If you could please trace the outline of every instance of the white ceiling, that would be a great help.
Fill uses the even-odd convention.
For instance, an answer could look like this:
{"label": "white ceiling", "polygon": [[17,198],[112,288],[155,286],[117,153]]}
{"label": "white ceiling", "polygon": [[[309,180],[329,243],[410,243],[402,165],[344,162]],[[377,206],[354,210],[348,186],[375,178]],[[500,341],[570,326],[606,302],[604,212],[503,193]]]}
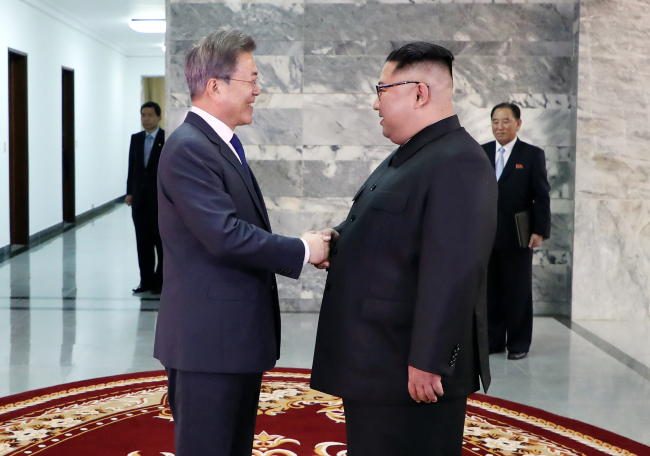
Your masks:
{"label": "white ceiling", "polygon": [[145,34],[136,32],[130,29],[128,24],[131,19],[165,19],[165,0],[21,0],[62,21],[85,34],[98,40],[127,56],[164,56],[161,46],[165,40],[164,34]]}

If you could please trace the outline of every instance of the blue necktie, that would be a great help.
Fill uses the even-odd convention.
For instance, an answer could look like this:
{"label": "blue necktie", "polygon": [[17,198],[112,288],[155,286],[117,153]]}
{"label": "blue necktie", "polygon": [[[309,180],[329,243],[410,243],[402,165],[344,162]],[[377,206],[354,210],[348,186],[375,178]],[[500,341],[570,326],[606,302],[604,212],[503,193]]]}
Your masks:
{"label": "blue necktie", "polygon": [[242,165],[246,171],[250,174],[250,169],[247,163],[245,156],[245,153],[242,144],[236,134],[233,134],[233,136],[230,142],[232,144],[236,151],[241,161]]}
{"label": "blue necktie", "polygon": [[145,167],[147,167],[151,152],[153,146],[154,138],[152,134],[147,134],[145,141],[144,154],[144,163]]}
{"label": "blue necktie", "polygon": [[496,177],[497,181],[498,181],[503,171],[504,167],[504,154],[505,150],[503,146],[498,149],[498,157],[496,161],[495,168]]}

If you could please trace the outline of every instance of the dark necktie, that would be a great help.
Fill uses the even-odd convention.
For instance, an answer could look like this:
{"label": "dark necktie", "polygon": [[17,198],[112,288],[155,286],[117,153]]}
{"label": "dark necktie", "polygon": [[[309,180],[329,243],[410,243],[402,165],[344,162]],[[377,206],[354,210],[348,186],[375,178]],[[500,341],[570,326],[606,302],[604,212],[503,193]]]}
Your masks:
{"label": "dark necktie", "polygon": [[251,173],[245,157],[245,153],[242,144],[236,134],[233,134],[233,136],[230,142],[232,144],[236,151],[241,161],[242,165],[246,171],[250,174]]}

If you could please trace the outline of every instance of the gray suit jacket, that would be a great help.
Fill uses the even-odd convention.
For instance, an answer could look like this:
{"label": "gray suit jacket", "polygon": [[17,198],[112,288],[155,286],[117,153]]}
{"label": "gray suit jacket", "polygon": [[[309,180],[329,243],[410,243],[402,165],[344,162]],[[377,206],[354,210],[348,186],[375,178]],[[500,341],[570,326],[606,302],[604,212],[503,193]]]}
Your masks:
{"label": "gray suit jacket", "polygon": [[229,147],[201,117],[190,112],[185,121],[168,139],[162,151],[158,172],[159,225],[165,255],[164,282],[156,331],[154,355],[164,366],[189,371],[224,373],[262,372],[273,368],[279,355],[280,335],[280,316],[275,273],[298,279],[303,265],[305,250],[302,240],[272,234],[265,205],[255,178],[247,173]]}

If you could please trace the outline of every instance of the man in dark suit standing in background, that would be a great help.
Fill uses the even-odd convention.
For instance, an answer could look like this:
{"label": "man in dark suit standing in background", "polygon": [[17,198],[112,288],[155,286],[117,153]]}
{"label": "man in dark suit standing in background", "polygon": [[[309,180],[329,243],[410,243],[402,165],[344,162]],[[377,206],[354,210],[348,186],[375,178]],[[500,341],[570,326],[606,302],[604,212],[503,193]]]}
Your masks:
{"label": "man in dark suit standing in background", "polygon": [[[533,250],[550,236],[551,221],[550,200],[550,187],[547,176],[544,150],[517,139],[517,134],[522,124],[519,106],[509,103],[503,103],[494,107],[491,113],[492,128],[496,141],[482,145],[495,170],[499,191],[498,206],[497,232],[488,269],[488,310],[490,354],[508,351],[508,359],[518,360],[527,357],[532,338],[533,314],[532,291],[532,264]],[[526,247],[521,248],[515,214],[529,211],[530,224],[532,233]]]}
{"label": "man in dark suit standing in background", "polygon": [[262,374],[273,368],[280,352],[280,313],[275,273],[296,279],[307,262],[320,263],[329,255],[329,245],[321,233],[309,232],[300,239],[272,234],[264,200],[256,179],[247,163],[243,147],[234,131],[236,127],[252,123],[253,104],[260,93],[257,70],[252,53],[256,45],[251,37],[237,30],[209,34],[186,53],[185,72],[193,105],[184,122],[168,139],[161,157],[158,184],[161,233],[166,257],[163,288],[156,330],[154,355],[165,366],[168,377],[169,403],[174,420],[176,456],[251,456]]}
{"label": "man in dark suit standing in background", "polygon": [[486,271],[496,226],[497,186],[491,166],[479,144],[461,127],[452,105],[452,53],[431,43],[418,42],[405,45],[389,55],[380,77],[374,109],[378,109],[384,136],[400,146],[372,174],[357,193],[347,219],[336,228],[325,230],[333,239],[330,261],[318,266],[329,268],[319,321],[311,383],[312,388],[344,398],[349,456],[461,455],[467,396],[480,388],[479,377],[487,391],[490,381],[488,358],[486,309]]}
{"label": "man in dark suit standing in background", "polygon": [[161,108],[157,103],[149,101],[141,106],[141,119],[144,130],[132,135],[130,146],[126,196],[125,203],[132,207],[132,215],[135,227],[139,267],[140,271],[140,284],[133,290],[134,294],[149,291],[159,295],[162,286],[163,272],[163,250],[158,225],[157,180],[157,171],[161,151],[165,141],[165,134],[163,129],[159,128],[159,123],[161,119]]}

